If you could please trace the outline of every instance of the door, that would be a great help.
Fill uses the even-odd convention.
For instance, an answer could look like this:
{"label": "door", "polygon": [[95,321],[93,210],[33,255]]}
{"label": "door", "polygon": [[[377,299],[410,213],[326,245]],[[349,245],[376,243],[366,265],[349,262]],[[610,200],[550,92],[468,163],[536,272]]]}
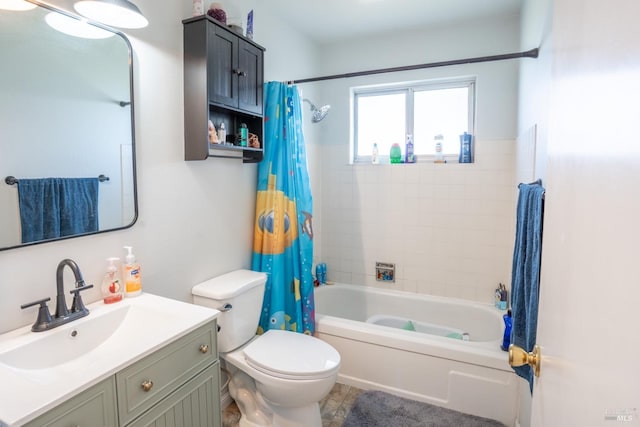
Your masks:
{"label": "door", "polygon": [[553,15],[552,89],[548,141],[545,214],[537,341],[542,351],[541,373],[534,387],[531,424],[535,426],[640,426],[640,139],[637,134],[640,116],[640,29],[636,21],[640,13],[640,3],[636,0],[616,0],[614,4],[600,0],[555,0]]}
{"label": "door", "polygon": [[263,115],[263,51],[260,49],[243,40],[240,40],[238,50],[238,62],[239,66],[238,81],[238,94],[239,108],[259,115]]}
{"label": "door", "polygon": [[207,55],[208,89],[209,96],[211,101],[218,104],[234,108],[238,107],[237,89],[238,85],[238,59],[237,54],[238,38],[228,31],[213,24],[208,24],[208,50]]}

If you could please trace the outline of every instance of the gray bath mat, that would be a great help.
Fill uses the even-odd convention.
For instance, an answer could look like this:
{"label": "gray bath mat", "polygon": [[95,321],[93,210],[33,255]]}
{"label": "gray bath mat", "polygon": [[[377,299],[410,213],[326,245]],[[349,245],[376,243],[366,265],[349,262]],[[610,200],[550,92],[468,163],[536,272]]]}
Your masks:
{"label": "gray bath mat", "polygon": [[359,395],[341,427],[505,427],[502,423],[489,419],[466,414],[426,403],[410,400],[379,391],[365,391]]}

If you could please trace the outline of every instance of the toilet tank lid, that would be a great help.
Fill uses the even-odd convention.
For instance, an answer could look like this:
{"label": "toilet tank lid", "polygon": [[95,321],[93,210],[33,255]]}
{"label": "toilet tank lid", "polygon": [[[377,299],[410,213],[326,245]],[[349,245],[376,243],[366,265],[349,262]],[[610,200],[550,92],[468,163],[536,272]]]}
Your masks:
{"label": "toilet tank lid", "polygon": [[266,283],[267,277],[265,273],[248,270],[236,270],[208,280],[196,285],[192,289],[192,295],[219,300],[223,300],[231,298],[249,289]]}

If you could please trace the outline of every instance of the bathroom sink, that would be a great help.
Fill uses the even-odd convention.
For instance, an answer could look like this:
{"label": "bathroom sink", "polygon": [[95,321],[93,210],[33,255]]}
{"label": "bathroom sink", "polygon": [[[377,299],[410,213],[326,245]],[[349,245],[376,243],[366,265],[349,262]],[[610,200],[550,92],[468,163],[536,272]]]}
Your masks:
{"label": "bathroom sink", "polygon": [[32,332],[28,326],[0,335],[0,376],[2,384],[0,388],[0,426],[19,424],[36,413],[42,413],[81,391],[100,381],[215,318],[220,313],[216,310],[144,293],[134,298],[128,298],[115,304],[105,304],[101,301],[88,305],[89,315],[51,330],[42,332]]}
{"label": "bathroom sink", "polygon": [[63,364],[72,364],[77,359],[88,354],[101,345],[108,349],[111,339],[120,342],[136,339],[136,331],[146,330],[163,326],[170,321],[168,316],[160,310],[151,310],[142,305],[116,305],[109,310],[102,310],[73,322],[47,332],[31,333],[21,340],[17,340],[14,346],[9,345],[7,350],[0,353],[0,364],[19,369],[48,369]]}
{"label": "bathroom sink", "polygon": [[16,343],[16,347],[0,354],[0,363],[14,368],[25,369],[43,369],[66,363],[70,363],[75,359],[93,350],[100,345],[104,343],[121,328],[129,314],[131,306],[126,305],[97,316],[90,316],[46,333],[34,334],[23,343]]}

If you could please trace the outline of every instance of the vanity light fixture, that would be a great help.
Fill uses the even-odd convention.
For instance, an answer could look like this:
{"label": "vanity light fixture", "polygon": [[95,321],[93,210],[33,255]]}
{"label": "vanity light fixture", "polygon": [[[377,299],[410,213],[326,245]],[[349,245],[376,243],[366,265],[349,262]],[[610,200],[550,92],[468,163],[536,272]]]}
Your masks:
{"label": "vanity light fixture", "polygon": [[25,11],[30,10],[36,8],[36,4],[28,2],[24,0],[0,0],[0,9],[6,10],[17,11]]}
{"label": "vanity light fixture", "polygon": [[45,15],[45,20],[49,26],[62,33],[77,37],[89,39],[104,39],[115,35],[115,33],[111,32],[77,19],[58,13],[52,12]]}
{"label": "vanity light fixture", "polygon": [[133,29],[147,27],[148,21],[142,14],[136,5],[127,0],[79,0],[74,5],[75,10],[82,15],[90,19],[109,26]]}

